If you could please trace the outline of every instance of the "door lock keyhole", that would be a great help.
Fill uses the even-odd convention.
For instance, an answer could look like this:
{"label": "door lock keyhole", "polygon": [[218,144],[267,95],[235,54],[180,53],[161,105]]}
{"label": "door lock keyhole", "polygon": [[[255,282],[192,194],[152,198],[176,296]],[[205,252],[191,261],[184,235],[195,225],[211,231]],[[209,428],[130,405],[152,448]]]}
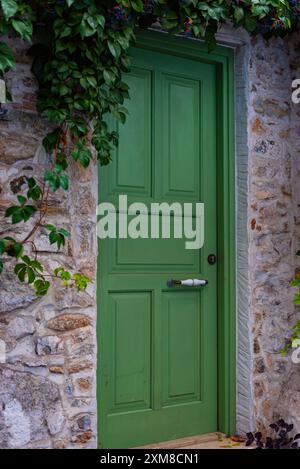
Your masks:
{"label": "door lock keyhole", "polygon": [[209,254],[207,259],[209,264],[212,265],[214,265],[216,262],[217,258],[215,254]]}

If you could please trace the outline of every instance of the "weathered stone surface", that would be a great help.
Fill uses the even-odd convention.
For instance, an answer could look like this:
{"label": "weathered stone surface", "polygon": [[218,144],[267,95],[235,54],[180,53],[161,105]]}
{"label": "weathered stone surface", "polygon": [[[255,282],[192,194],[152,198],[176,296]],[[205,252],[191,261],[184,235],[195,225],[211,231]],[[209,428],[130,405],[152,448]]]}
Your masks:
{"label": "weathered stone surface", "polygon": [[91,306],[95,306],[95,297],[91,297],[86,291],[76,292],[78,291],[70,291],[58,286],[57,287],[54,292],[54,296],[55,300],[58,310],[73,308],[86,308]]}
{"label": "weathered stone surface", "polygon": [[89,378],[79,378],[76,382],[76,383],[81,390],[89,390],[91,387],[91,379]]}
{"label": "weathered stone surface", "polygon": [[56,408],[56,412],[55,413],[51,412],[49,412],[46,418],[47,425],[50,433],[51,435],[55,435],[62,431],[64,423],[65,423],[65,418],[63,414],[63,410],[61,406],[60,406]]}
{"label": "weathered stone surface", "polygon": [[92,433],[91,431],[87,431],[80,434],[79,434],[72,438],[72,440],[74,443],[78,443],[80,444],[88,442],[92,437]]}
{"label": "weathered stone surface", "polygon": [[[0,279],[0,438],[0,448],[39,448],[96,447],[96,423],[94,418],[89,426],[85,419],[75,433],[81,436],[76,444],[71,439],[74,413],[81,415],[96,411],[95,388],[95,334],[93,325],[96,317],[96,304],[95,285],[84,292],[79,292],[74,288],[67,289],[56,280],[45,298],[36,298],[33,288],[16,280],[13,270],[16,261],[4,256],[4,271]],[[12,39],[12,46],[18,63],[16,69],[7,74],[8,85],[12,92],[13,103],[7,104],[8,114],[6,120],[0,120],[0,237],[9,236],[22,240],[31,230],[33,222],[12,225],[9,219],[4,217],[6,208],[15,203],[17,194],[26,194],[26,178],[33,176],[42,180],[45,170],[52,166],[52,157],[45,152],[41,142],[48,131],[54,128],[36,112],[37,84],[30,70],[30,58],[25,55],[28,45],[17,39]],[[97,171],[92,163],[87,171],[79,170],[79,165],[71,160],[69,168],[70,187],[69,191],[50,192],[46,223],[65,228],[72,233],[72,243],[68,238],[65,246],[58,253],[55,246],[49,245],[48,234],[43,228],[37,232],[34,240],[40,258],[48,274],[60,265],[72,272],[82,272],[95,278],[96,266],[96,225]],[[90,397],[90,399],[74,399],[74,386],[73,379],[81,377],[89,369],[89,389],[81,394],[76,387],[76,395]],[[25,252],[31,255],[31,246],[28,245]],[[86,234],[89,239],[88,245],[83,238]]]}
{"label": "weathered stone surface", "polygon": [[252,366],[252,374],[248,379],[248,386],[252,387],[253,401],[252,411],[257,429],[267,433],[270,422],[279,417],[296,422],[295,415],[300,415],[297,409],[291,407],[291,396],[297,373],[293,368],[290,357],[282,358],[279,353],[283,340],[296,316],[292,302],[293,292],[289,285],[297,263],[295,252],[299,249],[300,233],[296,226],[299,209],[300,192],[296,177],[299,160],[299,115],[299,108],[291,103],[291,84],[293,76],[290,72],[289,62],[294,70],[298,63],[295,57],[293,40],[272,40],[268,49],[262,39],[254,39],[251,44],[250,51],[251,60],[248,66],[250,93],[248,97],[249,112],[248,123],[251,132],[248,136],[249,157],[248,161],[250,206],[248,227],[249,241],[248,246],[249,292],[249,302],[251,306],[248,316],[253,326],[249,330],[251,342]]}
{"label": "weathered stone surface", "polygon": [[41,337],[37,339],[36,346],[36,353],[39,355],[44,355],[55,354],[59,352],[59,346],[61,343],[61,339],[55,336],[44,336],[46,337]]}
{"label": "weathered stone surface", "polygon": [[1,282],[0,309],[0,313],[7,313],[21,308],[25,308],[37,301],[38,299],[35,294],[33,289],[29,286],[25,284],[18,283],[17,287],[18,291],[16,295],[16,283],[15,276],[11,274],[4,273]]}
{"label": "weathered stone surface", "polygon": [[54,449],[65,449],[67,448],[69,444],[69,440],[66,438],[64,439],[59,439],[54,441]]}
{"label": "weathered stone surface", "polygon": [[18,340],[28,335],[31,335],[35,332],[36,328],[36,323],[34,319],[30,317],[24,317],[18,316],[20,317],[15,317],[10,319],[8,325],[6,329],[6,333],[11,337]]}
{"label": "weathered stone surface", "polygon": [[47,322],[47,327],[54,330],[63,332],[64,331],[69,331],[90,325],[92,321],[87,316],[80,314],[73,314],[69,313],[71,314],[66,314],[60,315]]}
{"label": "weathered stone surface", "polygon": [[90,430],[91,428],[91,419],[89,415],[85,415],[77,419],[77,424],[79,429],[82,430]]}
{"label": "weathered stone surface", "polygon": [[83,360],[79,361],[72,361],[67,367],[68,373],[72,374],[77,373],[81,371],[82,371],[94,368],[93,367],[93,363],[90,361],[86,360]]}
{"label": "weathered stone surface", "polygon": [[49,368],[49,370],[51,373],[64,374],[64,367],[60,365],[51,365]]}
{"label": "weathered stone surface", "polygon": [[14,448],[20,448],[28,444],[31,440],[30,417],[25,414],[19,401],[15,399],[10,399],[4,407],[3,413],[5,425],[5,432],[7,431],[9,436],[8,439],[8,447],[10,446]]}
{"label": "weathered stone surface", "polygon": [[80,433],[84,431],[88,431],[91,430],[92,426],[92,420],[91,415],[87,414],[78,414],[73,417],[73,419],[72,432],[76,434]]}
{"label": "weathered stone surface", "polygon": [[0,370],[0,408],[2,410],[6,428],[0,434],[0,442],[5,441],[8,447],[12,447],[20,448],[35,440],[40,439],[44,436],[47,436],[47,431],[43,424],[49,413],[56,414],[60,398],[58,387],[43,377],[10,370]]}

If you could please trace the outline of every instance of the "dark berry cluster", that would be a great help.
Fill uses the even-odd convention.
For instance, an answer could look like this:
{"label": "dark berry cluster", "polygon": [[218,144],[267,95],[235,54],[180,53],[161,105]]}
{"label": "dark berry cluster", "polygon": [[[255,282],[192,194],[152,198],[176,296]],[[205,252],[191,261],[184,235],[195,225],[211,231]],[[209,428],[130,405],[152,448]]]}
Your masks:
{"label": "dark berry cluster", "polygon": [[280,18],[274,18],[272,26],[272,28],[277,30],[282,29],[284,29],[286,27],[284,21]]}
{"label": "dark berry cluster", "polygon": [[192,36],[192,23],[193,23],[191,18],[189,17],[187,17],[184,23],[184,35],[190,37],[188,36]]}
{"label": "dark berry cluster", "polygon": [[128,20],[128,16],[125,10],[122,6],[123,5],[117,4],[113,9],[114,16],[115,20],[123,22]]}

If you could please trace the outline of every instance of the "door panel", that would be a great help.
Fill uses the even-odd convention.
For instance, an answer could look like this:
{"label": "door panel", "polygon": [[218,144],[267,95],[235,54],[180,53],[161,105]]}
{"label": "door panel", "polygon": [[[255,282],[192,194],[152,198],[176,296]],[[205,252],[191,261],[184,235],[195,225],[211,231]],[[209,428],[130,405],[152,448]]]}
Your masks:
{"label": "door panel", "polygon": [[163,141],[163,196],[169,195],[174,197],[189,196],[197,198],[199,191],[199,141],[201,137],[199,131],[199,104],[201,107],[199,88],[199,81],[175,77],[177,76],[162,75],[163,99],[162,121]]}
{"label": "door panel", "polygon": [[200,386],[202,369],[201,364],[200,344],[201,340],[201,313],[199,293],[194,291],[180,292],[167,292],[163,293],[162,316],[163,355],[163,406],[201,400]]}
{"label": "door panel", "polygon": [[[135,48],[132,52],[134,66],[127,78],[131,88],[131,99],[128,103],[129,115],[125,126],[116,126],[120,133],[120,144],[110,165],[100,169],[99,200],[113,203],[118,207],[118,195],[127,194],[129,203],[142,202],[150,209],[150,202],[167,203],[205,202],[205,243],[201,250],[185,250],[185,239],[176,239],[171,229],[171,239],[121,239],[101,240],[99,246],[99,319],[100,339],[99,346],[100,446],[109,448],[137,446],[217,430],[217,267],[207,264],[207,256],[217,249],[216,173],[216,79],[214,65]],[[167,287],[167,279],[172,278],[205,278],[210,283],[205,287]],[[151,211],[147,217],[150,231]]]}
{"label": "door panel", "polygon": [[[134,99],[129,100],[126,104],[130,117],[125,126],[121,124],[117,126],[120,138],[119,145],[115,157],[113,167],[109,177],[111,193],[132,194],[137,194],[150,197],[152,184],[151,177],[151,135],[152,131],[151,86],[151,71],[137,68],[134,68],[131,74],[126,77],[127,82],[130,87],[131,92]],[[127,158],[122,158],[125,153]]]}
{"label": "door panel", "polygon": [[110,380],[109,384],[111,401],[110,411],[114,412],[127,411],[138,408],[150,408],[150,372],[151,358],[150,354],[151,346],[151,292],[124,292],[110,294],[111,307],[110,305],[111,355],[110,368],[109,372]]}

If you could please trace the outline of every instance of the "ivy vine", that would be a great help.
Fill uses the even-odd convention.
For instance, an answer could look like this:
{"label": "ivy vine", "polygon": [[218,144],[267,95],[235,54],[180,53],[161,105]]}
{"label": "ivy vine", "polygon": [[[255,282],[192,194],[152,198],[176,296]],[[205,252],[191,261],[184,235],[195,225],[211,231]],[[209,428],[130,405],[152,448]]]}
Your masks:
{"label": "ivy vine", "polygon": [[[84,168],[88,167],[93,157],[93,147],[101,166],[110,163],[113,147],[118,144],[118,134],[108,128],[106,116],[109,114],[124,124],[127,112],[124,104],[129,95],[129,87],[122,79],[124,72],[129,72],[130,64],[129,47],[134,43],[136,28],[147,28],[157,22],[167,32],[203,39],[211,50],[215,45],[215,35],[220,25],[229,20],[236,27],[242,27],[252,34],[262,34],[267,37],[284,35],[291,31],[299,29],[300,4],[293,0],[209,0],[205,2],[194,0],[86,0],[0,0],[0,78],[4,78],[6,73],[15,66],[14,55],[5,38],[16,35],[31,43],[29,52],[33,58],[32,70],[39,82],[38,111],[51,122],[55,123],[56,128],[45,136],[43,143],[45,149],[52,157],[52,168],[45,171],[42,182],[36,177],[28,178],[26,191],[17,196],[16,204],[7,209],[5,215],[14,224],[25,223],[32,219],[35,225],[21,240],[6,236],[0,239],[0,273],[4,270],[3,256],[16,257],[17,263],[14,270],[19,280],[34,286],[37,295],[46,295],[52,278],[60,278],[65,286],[75,285],[79,290],[86,287],[91,279],[79,273],[72,274],[61,267],[46,275],[45,268],[39,260],[34,242],[37,233],[42,227],[49,232],[49,243],[60,249],[70,235],[66,230],[46,223],[49,191],[68,190],[69,184],[67,168],[71,158]],[[31,246],[30,253],[23,251],[27,245]]]}

